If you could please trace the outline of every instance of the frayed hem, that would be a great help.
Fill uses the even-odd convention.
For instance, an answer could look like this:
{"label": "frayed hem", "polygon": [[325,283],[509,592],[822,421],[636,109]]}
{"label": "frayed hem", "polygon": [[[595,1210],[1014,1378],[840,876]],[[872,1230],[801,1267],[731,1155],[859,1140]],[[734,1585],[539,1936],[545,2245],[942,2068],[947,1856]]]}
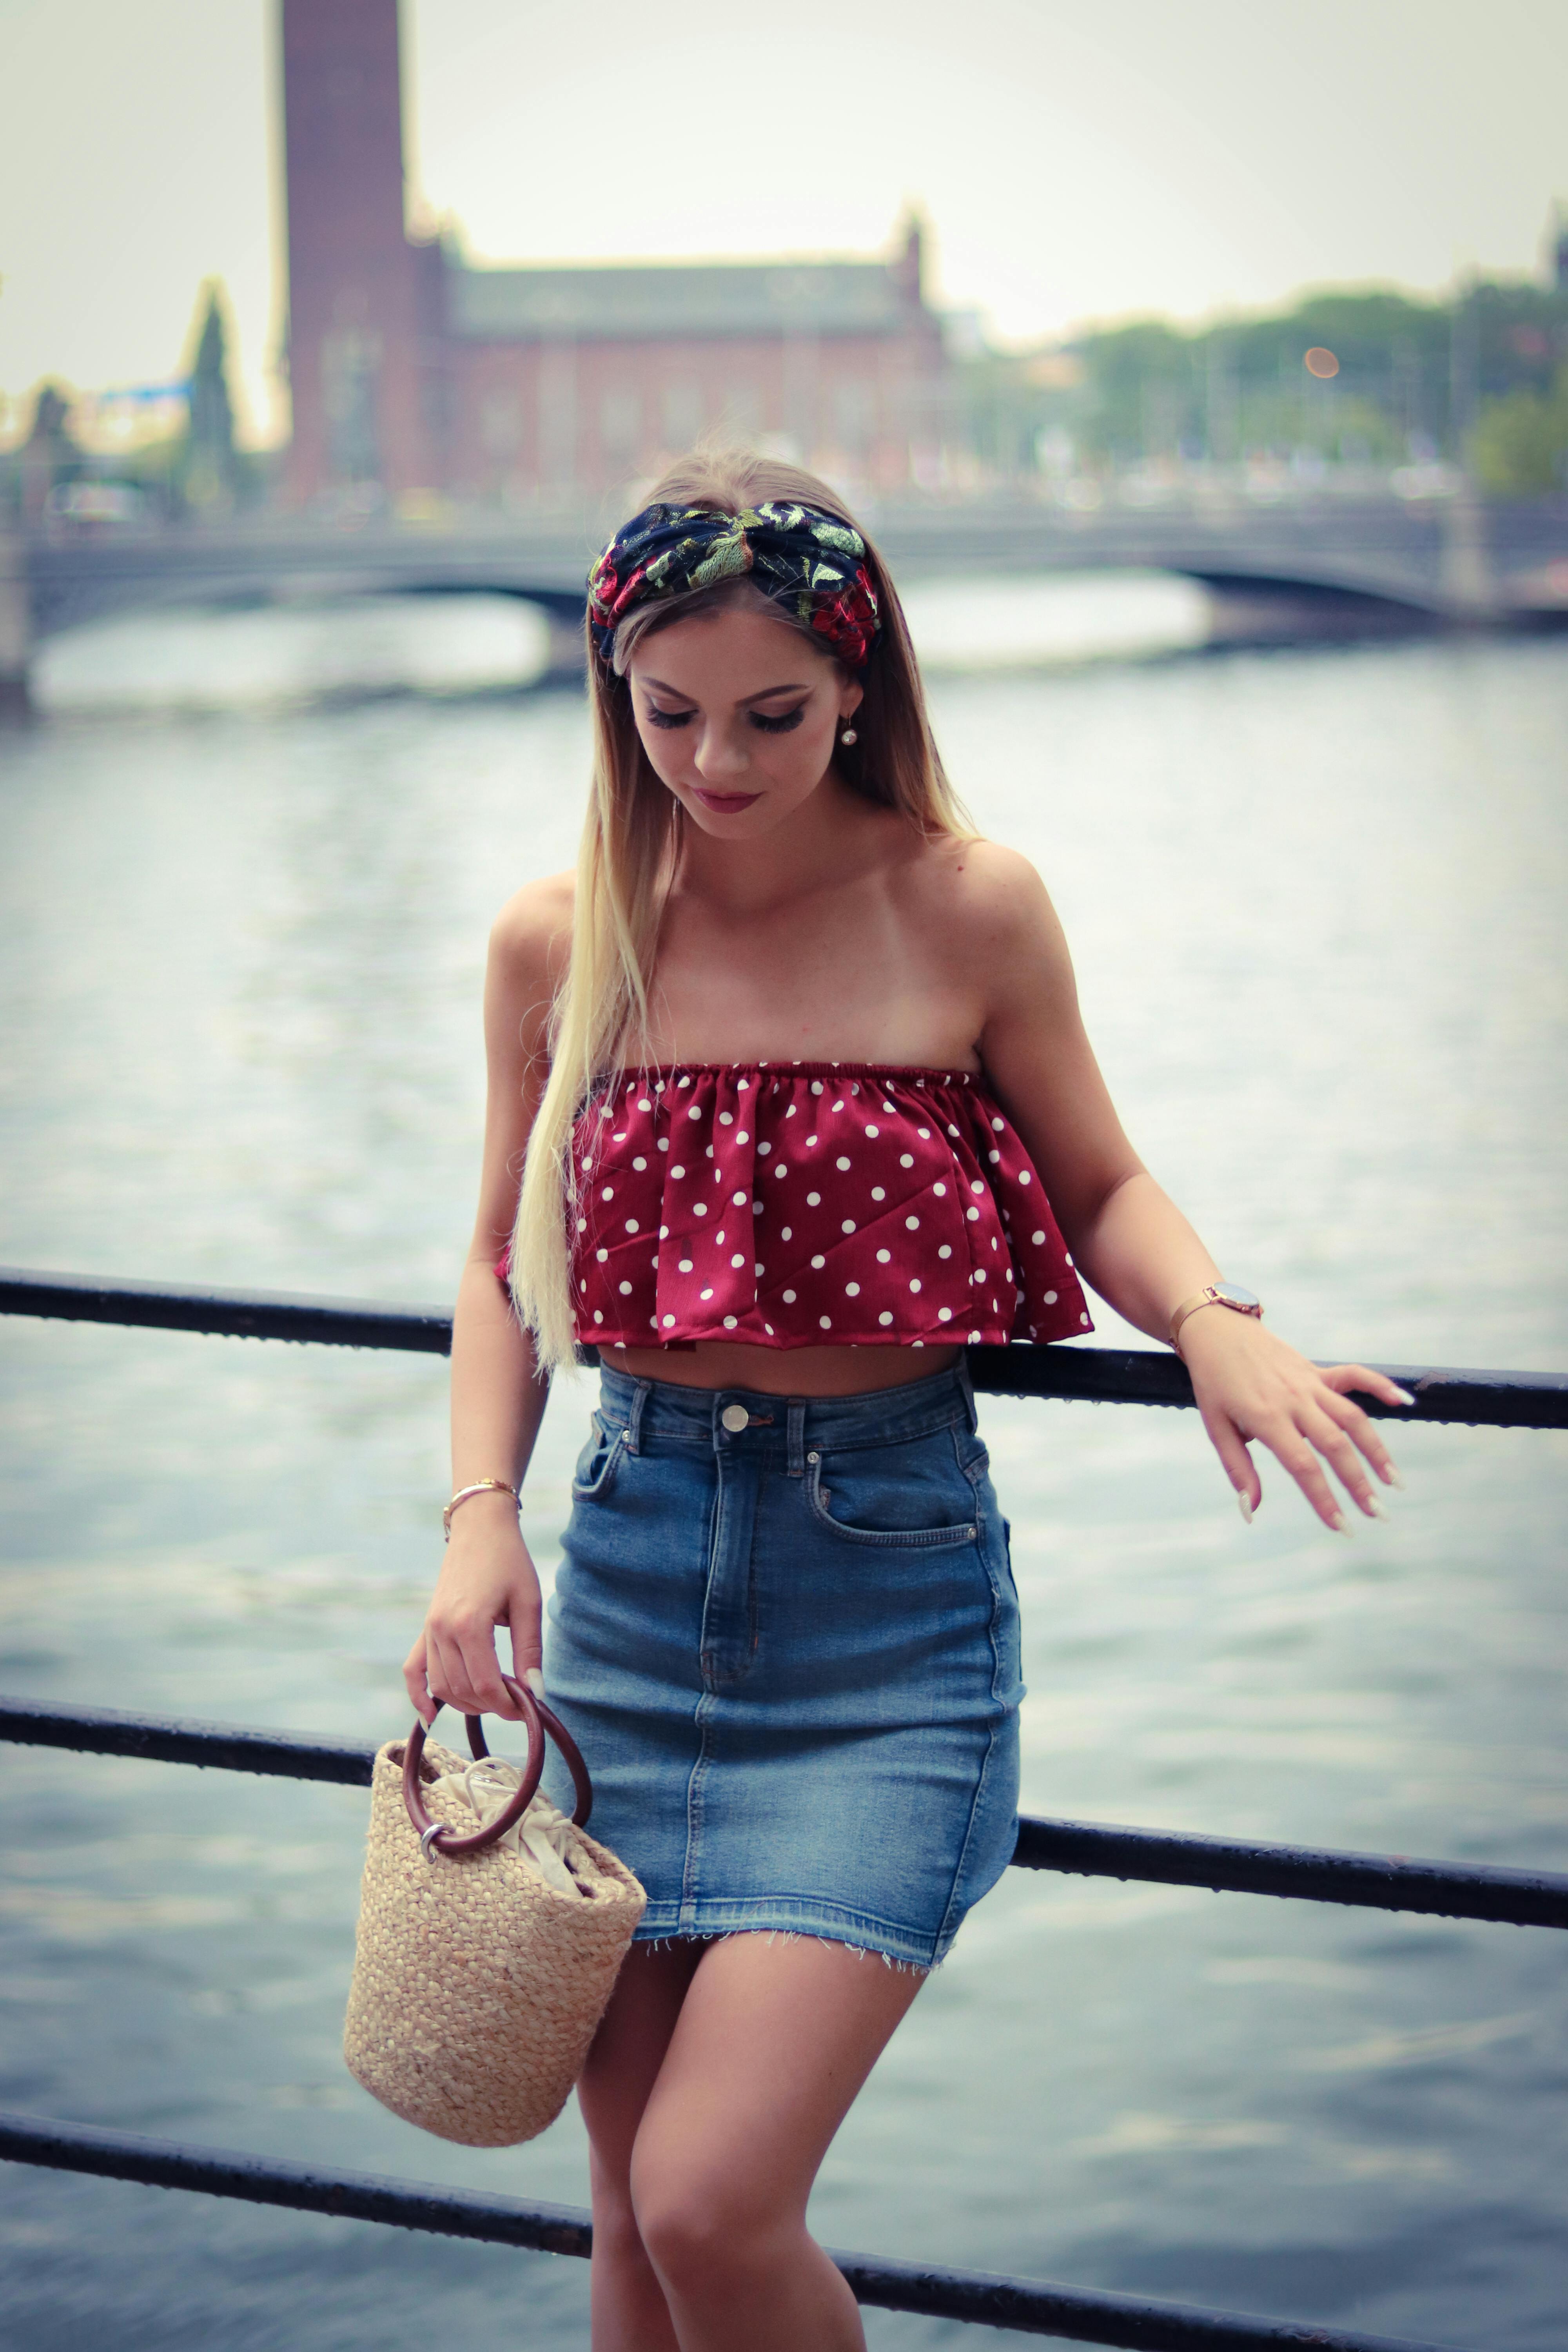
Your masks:
{"label": "frayed hem", "polygon": [[805,1930],[765,1927],[708,1930],[672,1930],[652,1937],[634,1938],[633,1948],[658,1952],[693,1944],[704,1945],[736,1939],[742,1936],[754,1937],[770,1944],[812,1941],[826,1948],[847,1951],[858,1960],[876,1958],[894,1973],[925,1977],[941,1967],[947,1955],[943,1953],[930,1962],[914,1961],[889,1952],[875,1945],[857,1943],[847,1937],[838,1937]]}

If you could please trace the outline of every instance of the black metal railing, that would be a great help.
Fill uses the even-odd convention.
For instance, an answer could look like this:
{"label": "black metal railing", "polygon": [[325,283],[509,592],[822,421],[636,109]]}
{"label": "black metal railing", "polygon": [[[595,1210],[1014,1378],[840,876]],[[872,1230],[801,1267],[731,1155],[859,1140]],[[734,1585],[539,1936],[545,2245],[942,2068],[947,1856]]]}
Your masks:
{"label": "black metal railing", "polygon": [[[1568,1875],[1297,1847],[1024,1816],[1013,1861],[1016,1866],[1531,1926],[1568,1927]],[[0,2114],[0,2158],[566,2254],[591,2252],[591,2221],[584,2211],[202,2149],[46,2118]],[[1380,2336],[1004,2277],[834,2253],[859,2301],[880,2307],[1152,2352],[1264,2352],[1264,2347],[1314,2347],[1321,2352],[1442,2352]],[[0,1312],[440,1354],[450,1349],[450,1314],[442,1309],[0,1269]],[[0,1739],[353,1785],[369,1785],[374,1749],[364,1743],[0,1697]],[[990,1393],[1181,1406],[1194,1401],[1180,1361],[1147,1351],[1047,1347],[969,1349],[975,1388]],[[1418,1402],[1402,1419],[1537,1428],[1568,1427],[1568,1376],[1383,1365]]]}

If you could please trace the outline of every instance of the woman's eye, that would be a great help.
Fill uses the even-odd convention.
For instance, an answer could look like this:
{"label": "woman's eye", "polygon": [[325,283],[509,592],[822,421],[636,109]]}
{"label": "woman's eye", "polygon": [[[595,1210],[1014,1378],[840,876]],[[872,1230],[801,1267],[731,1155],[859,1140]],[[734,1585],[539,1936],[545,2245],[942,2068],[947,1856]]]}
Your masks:
{"label": "woman's eye", "polygon": [[690,710],[667,711],[650,704],[647,708],[647,717],[651,724],[661,729],[676,729],[686,726],[693,715]]}
{"label": "woman's eye", "polygon": [[784,715],[774,717],[756,712],[751,713],[752,725],[762,731],[776,734],[791,731],[800,724],[803,719],[805,708],[804,702]]}

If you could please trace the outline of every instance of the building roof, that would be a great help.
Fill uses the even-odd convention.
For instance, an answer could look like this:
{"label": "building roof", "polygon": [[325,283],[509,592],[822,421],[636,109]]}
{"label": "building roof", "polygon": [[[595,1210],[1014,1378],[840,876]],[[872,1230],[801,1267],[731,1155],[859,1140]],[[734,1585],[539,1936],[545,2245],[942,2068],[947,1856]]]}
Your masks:
{"label": "building roof", "polygon": [[447,278],[450,330],[463,340],[634,340],[680,337],[773,337],[790,331],[833,336],[901,335],[923,314],[881,261],[802,261],[759,264],[661,265],[479,269],[456,261]]}

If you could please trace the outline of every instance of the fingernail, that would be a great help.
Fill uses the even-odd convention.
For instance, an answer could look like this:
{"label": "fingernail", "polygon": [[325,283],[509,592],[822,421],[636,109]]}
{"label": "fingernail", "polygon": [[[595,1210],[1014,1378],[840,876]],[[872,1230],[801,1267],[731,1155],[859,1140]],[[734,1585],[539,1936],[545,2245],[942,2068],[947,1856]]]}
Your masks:
{"label": "fingernail", "polygon": [[524,1682],[535,1697],[542,1700],[545,1696],[545,1685],[542,1669],[537,1666],[531,1666],[525,1670],[523,1677]]}
{"label": "fingernail", "polygon": [[1328,1523],[1334,1533],[1348,1537],[1352,1536],[1352,1530],[1342,1512],[1336,1510]]}
{"label": "fingernail", "polygon": [[1237,1499],[1240,1514],[1244,1523],[1249,1526],[1253,1523],[1254,1508],[1246,1492],[1237,1490]]}
{"label": "fingernail", "polygon": [[1374,1493],[1369,1493],[1361,1506],[1366,1514],[1374,1517],[1386,1520],[1390,1518],[1390,1514]]}
{"label": "fingernail", "polygon": [[1387,1483],[1401,1490],[1405,1488],[1405,1482],[1396,1465],[1390,1461],[1384,1467],[1383,1475]]}
{"label": "fingernail", "polygon": [[1393,1389],[1396,1402],[1407,1407],[1415,1407],[1418,1402],[1416,1397],[1395,1384]]}

